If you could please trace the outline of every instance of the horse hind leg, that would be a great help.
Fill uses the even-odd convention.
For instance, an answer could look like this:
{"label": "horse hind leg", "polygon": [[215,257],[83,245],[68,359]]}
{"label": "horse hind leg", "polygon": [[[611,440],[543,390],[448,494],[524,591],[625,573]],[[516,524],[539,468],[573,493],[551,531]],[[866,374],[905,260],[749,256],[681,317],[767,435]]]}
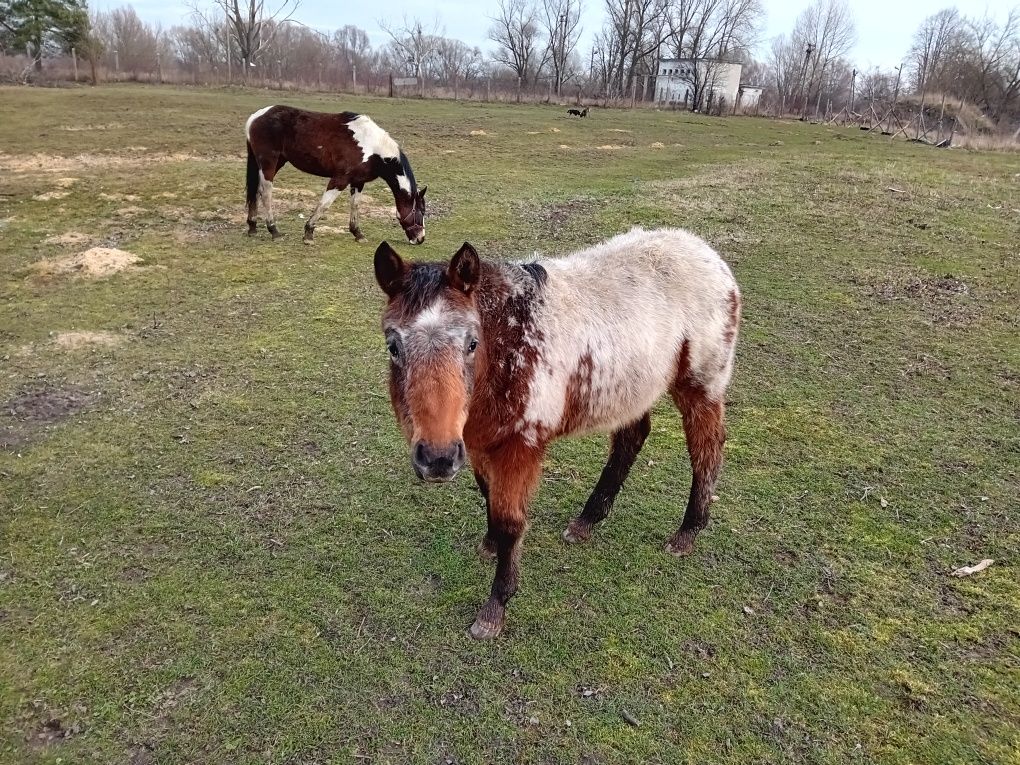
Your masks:
{"label": "horse hind leg", "polygon": [[276,174],[285,162],[275,158],[271,161],[261,163],[258,197],[261,202],[265,215],[266,227],[274,240],[282,236],[277,227],[273,207],[273,183]]}
{"label": "horse hind leg", "polygon": [[692,552],[696,536],[709,522],[709,507],[712,501],[715,485],[721,470],[723,449],[725,440],[724,401],[711,397],[704,387],[689,378],[677,380],[671,392],[673,399],[681,413],[692,470],[692,483],[688,502],[681,525],[668,541],[665,547],[666,551],[678,557]]}
{"label": "horse hind leg", "polygon": [[358,242],[363,242],[367,240],[360,228],[360,209],[361,193],[364,186],[356,186],[352,185],[351,190],[350,209],[349,230]]}
{"label": "horse hind leg", "polygon": [[580,514],[572,520],[562,534],[563,540],[571,544],[587,541],[591,536],[595,525],[606,518],[650,431],[650,416],[646,412],[642,417],[612,434],[610,455],[597,483]]}

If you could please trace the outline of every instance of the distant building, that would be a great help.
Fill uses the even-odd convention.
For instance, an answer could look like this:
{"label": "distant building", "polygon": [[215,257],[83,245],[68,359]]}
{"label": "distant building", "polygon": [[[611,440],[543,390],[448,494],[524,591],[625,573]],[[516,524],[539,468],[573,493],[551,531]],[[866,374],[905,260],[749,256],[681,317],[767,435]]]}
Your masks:
{"label": "distant building", "polygon": [[738,109],[747,112],[756,109],[760,101],[763,91],[763,87],[745,84],[740,84],[738,91]]}
{"label": "distant building", "polygon": [[[738,63],[703,59],[665,59],[660,61],[658,75],[656,81],[656,101],[660,103],[704,110],[722,98],[726,106],[731,108],[738,98],[742,65]],[[693,101],[697,90],[701,91],[702,104],[694,105]]]}

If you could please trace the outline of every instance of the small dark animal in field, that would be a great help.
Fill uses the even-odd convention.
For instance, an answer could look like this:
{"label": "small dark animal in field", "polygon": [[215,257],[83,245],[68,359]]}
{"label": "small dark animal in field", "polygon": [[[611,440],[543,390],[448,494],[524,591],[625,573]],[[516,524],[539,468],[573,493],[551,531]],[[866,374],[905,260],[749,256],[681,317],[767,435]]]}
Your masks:
{"label": "small dark animal in field", "polygon": [[484,262],[467,242],[448,263],[407,263],[384,241],[375,253],[375,277],[389,299],[381,322],[390,356],[390,395],[395,414],[410,445],[413,470],[423,481],[450,482],[469,458],[486,505],[488,524],[479,552],[498,561],[491,593],[470,630],[476,639],[495,638],[503,628],[506,604],[516,591],[529,502],[539,483],[546,445],[560,436],[598,431],[612,434],[609,459],[582,512],[570,522],[562,537],[569,543],[585,542],[608,513],[650,430],[649,412],[662,394],[668,392],[681,413],[694,477],[682,523],[666,544],[666,551],[677,556],[691,553],[698,532],[706,526],[725,441],[724,397],[732,372],[741,305],[740,292],[728,266],[707,243],[684,230],[635,230],[563,258],[524,264]]}
{"label": "small dark animal in field", "polygon": [[567,112],[568,116],[575,116],[581,118],[587,117],[588,113],[588,109],[586,106],[583,110],[573,109],[568,109]]}
{"label": "small dark animal in field", "polygon": [[304,225],[304,242],[312,243],[317,221],[346,187],[350,187],[351,200],[349,229],[358,242],[366,240],[360,229],[358,204],[364,184],[382,178],[393,192],[398,220],[411,244],[424,242],[425,186],[418,188],[408,159],[395,140],[366,115],[344,112],[336,114],[312,112],[285,106],[269,106],[254,113],[247,119],[246,132],[248,153],[247,170],[248,234],[256,234],[259,201],[263,206],[267,228],[274,239],[281,235],[276,226],[272,203],[273,182],[277,173],[288,161],[301,171],[330,179],[318,205]]}

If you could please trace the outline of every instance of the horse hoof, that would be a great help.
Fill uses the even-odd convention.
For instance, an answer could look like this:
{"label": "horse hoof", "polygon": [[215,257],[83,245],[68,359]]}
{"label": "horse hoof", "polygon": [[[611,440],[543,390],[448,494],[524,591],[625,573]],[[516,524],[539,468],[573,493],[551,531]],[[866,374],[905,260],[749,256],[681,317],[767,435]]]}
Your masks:
{"label": "horse hoof", "polygon": [[693,551],[694,545],[694,539],[685,535],[673,538],[668,541],[665,546],[665,552],[675,557],[684,557],[688,555]]}
{"label": "horse hoof", "polygon": [[311,245],[315,244],[313,239],[308,237],[304,237],[302,241],[303,241],[303,244],[307,245]]}
{"label": "horse hoof", "polygon": [[368,241],[366,236],[356,236],[356,242],[359,243],[365,243]]}
{"label": "horse hoof", "polygon": [[493,624],[476,618],[469,631],[470,637],[476,640],[490,640],[499,636],[502,630],[502,624]]}
{"label": "horse hoof", "polygon": [[562,533],[562,539],[569,544],[575,544],[587,542],[592,537],[592,530],[590,526],[580,522],[575,518]]}

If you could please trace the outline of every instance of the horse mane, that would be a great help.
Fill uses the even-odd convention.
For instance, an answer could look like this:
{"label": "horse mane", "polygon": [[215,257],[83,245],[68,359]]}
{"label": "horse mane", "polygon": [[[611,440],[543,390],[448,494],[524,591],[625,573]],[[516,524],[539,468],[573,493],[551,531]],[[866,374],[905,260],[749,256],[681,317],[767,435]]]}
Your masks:
{"label": "horse mane", "polygon": [[417,186],[413,171],[406,155],[402,149],[400,149],[399,156],[399,162],[404,174],[409,180],[411,187],[411,194],[414,195],[417,191]]}
{"label": "horse mane", "polygon": [[404,277],[403,284],[402,298],[408,312],[413,315],[425,309],[435,301],[447,284],[446,270],[448,264],[442,263],[426,262],[428,263],[415,263]]}

